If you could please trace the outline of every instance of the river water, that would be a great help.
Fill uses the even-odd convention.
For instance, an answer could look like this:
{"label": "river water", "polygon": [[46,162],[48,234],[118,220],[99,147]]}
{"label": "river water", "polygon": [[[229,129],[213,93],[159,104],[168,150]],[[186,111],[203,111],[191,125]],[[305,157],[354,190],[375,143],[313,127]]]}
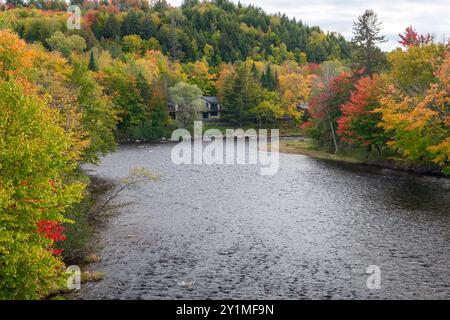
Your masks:
{"label": "river water", "polygon": [[[85,166],[92,175],[119,181],[135,168],[146,168],[158,176],[158,180],[145,182],[120,194],[118,202],[127,203],[100,234],[101,262],[93,265],[94,269],[106,272],[105,280],[82,287],[80,299],[389,299],[450,299],[450,179],[418,175],[365,166],[347,165],[316,160],[300,155],[280,154],[280,171],[274,176],[261,176],[257,167],[250,165],[176,165],[171,162],[171,144],[122,145],[118,151],[103,158],[99,166]],[[378,266],[380,273],[380,289],[368,289],[366,269],[372,265]]]}

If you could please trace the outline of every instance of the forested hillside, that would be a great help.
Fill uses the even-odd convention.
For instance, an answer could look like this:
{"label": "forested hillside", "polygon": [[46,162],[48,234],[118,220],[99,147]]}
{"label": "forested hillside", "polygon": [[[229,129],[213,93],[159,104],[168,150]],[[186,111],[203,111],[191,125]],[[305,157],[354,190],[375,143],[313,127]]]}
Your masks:
{"label": "forested hillside", "polygon": [[[149,49],[162,49],[163,53],[176,60],[192,62],[204,58],[213,66],[218,66],[222,62],[233,62],[249,58],[280,63],[288,58],[300,62],[321,62],[326,60],[350,58],[349,45],[341,35],[334,33],[326,34],[317,27],[310,27],[285,15],[268,15],[258,7],[237,5],[229,0],[220,0],[208,2],[202,2],[198,0],[188,0],[179,8],[170,7],[165,1],[158,1],[151,7],[144,1],[112,1],[113,7],[106,1],[102,2],[71,0],[72,4],[80,5],[83,9],[85,16],[82,35],[87,43],[87,50],[96,45],[95,40],[103,40],[105,46],[109,42],[119,40],[129,35],[139,35]],[[19,34],[29,41],[45,41],[50,32],[57,30],[64,31],[64,25],[55,23],[51,26],[41,21],[48,30],[41,32],[33,31],[26,27],[27,22],[23,21],[24,25],[18,27]],[[31,0],[28,4],[39,9],[56,10],[64,8],[64,1],[37,1]],[[22,1],[9,1],[14,4]],[[27,23],[40,23],[34,20]]]}

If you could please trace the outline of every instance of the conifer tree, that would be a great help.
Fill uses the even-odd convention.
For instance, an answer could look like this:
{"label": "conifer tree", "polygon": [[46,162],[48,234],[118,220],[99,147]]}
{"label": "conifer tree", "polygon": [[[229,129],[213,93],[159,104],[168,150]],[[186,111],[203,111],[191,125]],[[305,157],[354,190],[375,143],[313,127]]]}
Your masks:
{"label": "conifer tree", "polygon": [[363,68],[364,74],[371,75],[381,69],[385,63],[385,56],[377,46],[380,43],[386,42],[386,37],[381,34],[381,22],[379,22],[377,14],[372,10],[366,10],[364,14],[360,16],[354,24],[353,33],[354,31],[354,37],[352,41],[355,46],[354,57],[358,68]]}
{"label": "conifer tree", "polygon": [[88,66],[89,70],[94,71],[98,71],[98,68],[93,51],[91,49],[90,54],[89,62]]}

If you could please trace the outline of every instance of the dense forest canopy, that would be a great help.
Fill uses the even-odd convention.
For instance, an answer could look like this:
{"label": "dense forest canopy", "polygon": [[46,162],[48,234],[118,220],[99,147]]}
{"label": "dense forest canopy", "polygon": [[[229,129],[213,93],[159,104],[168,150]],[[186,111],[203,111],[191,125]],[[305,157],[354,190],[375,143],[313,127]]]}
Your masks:
{"label": "dense forest canopy", "polygon": [[[88,50],[94,44],[92,37],[99,41],[103,39],[107,41],[121,39],[128,35],[139,35],[144,41],[151,41],[152,48],[161,48],[163,53],[184,62],[197,60],[206,57],[210,65],[217,66],[222,62],[233,62],[250,58],[257,60],[267,60],[280,63],[288,59],[293,59],[300,63],[305,60],[319,63],[330,59],[350,59],[350,44],[338,33],[325,33],[317,27],[310,27],[283,14],[269,15],[256,6],[243,6],[227,0],[200,1],[196,0],[186,0],[180,8],[170,7],[165,0],[156,1],[151,5],[145,1],[128,0],[112,1],[110,6],[107,1],[86,1],[72,0],[71,4],[80,5],[85,13],[85,27],[89,27],[89,32],[83,35],[88,44]],[[48,10],[62,10],[68,5],[62,0],[45,1],[41,0],[20,1],[7,0],[8,4]],[[21,35],[29,41],[43,40],[43,34],[29,34],[23,28]],[[63,29],[63,25],[45,27]]]}

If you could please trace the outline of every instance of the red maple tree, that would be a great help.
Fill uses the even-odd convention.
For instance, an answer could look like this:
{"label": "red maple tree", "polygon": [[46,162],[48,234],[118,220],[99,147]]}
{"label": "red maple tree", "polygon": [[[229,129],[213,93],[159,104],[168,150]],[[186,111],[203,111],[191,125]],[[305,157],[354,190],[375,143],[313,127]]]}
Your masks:
{"label": "red maple tree", "polygon": [[[44,236],[46,238],[51,240],[55,242],[66,240],[66,236],[61,233],[64,231],[64,227],[62,226],[60,222],[48,220],[42,220],[37,223],[38,231],[38,232]],[[63,251],[63,249],[59,249],[49,248],[49,251],[56,255],[60,255]]]}
{"label": "red maple tree", "polygon": [[338,126],[337,133],[341,138],[342,141],[353,144],[371,147],[372,145],[376,146],[378,151],[381,152],[380,148],[384,145],[386,138],[384,131],[377,125],[381,121],[380,114],[373,111],[380,106],[380,100],[383,90],[382,79],[378,76],[371,77],[365,77],[358,80],[355,90],[351,95],[350,101],[341,105],[340,108],[342,115],[337,121]]}
{"label": "red maple tree", "polygon": [[426,45],[433,41],[433,36],[429,33],[425,34],[427,35],[422,35],[418,34],[416,30],[411,26],[408,26],[405,31],[403,35],[399,34],[400,39],[399,43],[406,48],[410,47],[411,46],[419,46]]}

